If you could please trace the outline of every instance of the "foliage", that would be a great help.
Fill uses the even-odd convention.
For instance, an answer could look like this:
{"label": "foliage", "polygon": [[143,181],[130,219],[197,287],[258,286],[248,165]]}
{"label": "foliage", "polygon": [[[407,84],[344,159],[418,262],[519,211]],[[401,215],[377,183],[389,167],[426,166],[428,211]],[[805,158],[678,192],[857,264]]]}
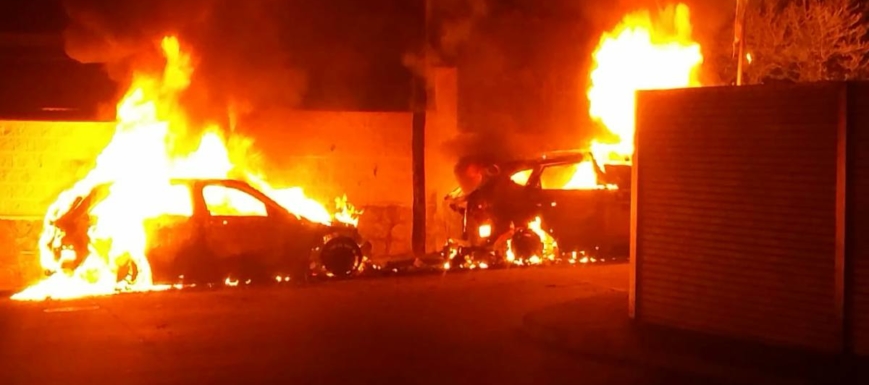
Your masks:
{"label": "foliage", "polygon": [[[744,79],[747,84],[773,81],[806,82],[816,81],[865,79],[869,74],[866,67],[869,56],[869,26],[863,9],[858,1],[846,0],[749,0],[746,12],[745,36],[746,52],[751,59],[745,66]],[[735,68],[731,67],[731,73],[735,75]]]}

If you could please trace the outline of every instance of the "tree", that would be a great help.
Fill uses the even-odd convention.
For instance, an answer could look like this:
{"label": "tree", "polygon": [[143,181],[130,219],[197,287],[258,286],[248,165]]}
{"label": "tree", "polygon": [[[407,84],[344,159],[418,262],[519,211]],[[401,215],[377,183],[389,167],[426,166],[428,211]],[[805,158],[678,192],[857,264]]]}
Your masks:
{"label": "tree", "polygon": [[[744,79],[746,84],[775,81],[800,82],[864,79],[869,75],[866,66],[869,55],[869,28],[864,10],[859,1],[847,0],[751,0],[746,11],[745,37],[747,61],[745,66]],[[725,79],[735,78],[735,60],[729,59],[732,64],[725,67],[730,74]],[[728,56],[732,50],[726,49]]]}

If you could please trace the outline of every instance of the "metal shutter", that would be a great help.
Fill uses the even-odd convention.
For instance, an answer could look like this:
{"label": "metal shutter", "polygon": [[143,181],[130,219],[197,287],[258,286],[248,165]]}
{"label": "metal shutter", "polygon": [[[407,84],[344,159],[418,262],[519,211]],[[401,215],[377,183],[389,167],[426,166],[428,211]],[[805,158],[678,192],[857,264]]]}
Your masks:
{"label": "metal shutter", "polygon": [[835,274],[837,129],[841,84],[810,85],[778,87],[716,87],[680,90],[641,92],[638,97],[635,214],[636,316],[640,321],[735,337],[832,351],[841,348],[841,323],[835,300]]}
{"label": "metal shutter", "polygon": [[852,84],[848,109],[849,130],[847,135],[848,147],[848,196],[846,200],[848,213],[848,268],[849,288],[848,303],[850,308],[849,331],[849,338],[854,351],[862,355],[869,355],[869,84]]}

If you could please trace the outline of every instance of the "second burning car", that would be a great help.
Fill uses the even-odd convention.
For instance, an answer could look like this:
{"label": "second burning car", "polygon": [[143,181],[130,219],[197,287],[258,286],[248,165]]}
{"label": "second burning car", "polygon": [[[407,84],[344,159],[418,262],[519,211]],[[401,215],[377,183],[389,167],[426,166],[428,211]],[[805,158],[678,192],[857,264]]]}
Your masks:
{"label": "second burning car", "polygon": [[630,221],[630,164],[599,164],[590,151],[566,151],[549,153],[538,158],[498,162],[472,161],[461,163],[456,167],[456,175],[461,186],[446,198],[451,208],[463,216],[463,239],[447,246],[454,263],[457,258],[460,263],[483,258],[495,260],[490,262],[536,263],[565,256],[574,259],[602,257],[617,258],[627,256],[629,247]]}

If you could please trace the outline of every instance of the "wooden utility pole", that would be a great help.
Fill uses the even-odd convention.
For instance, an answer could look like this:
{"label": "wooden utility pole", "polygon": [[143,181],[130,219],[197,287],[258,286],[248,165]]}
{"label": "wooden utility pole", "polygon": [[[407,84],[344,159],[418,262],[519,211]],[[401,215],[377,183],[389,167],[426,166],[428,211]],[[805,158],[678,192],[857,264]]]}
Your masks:
{"label": "wooden utility pole", "polygon": [[426,112],[428,103],[427,90],[427,78],[429,67],[427,51],[428,47],[430,4],[430,0],[423,0],[425,8],[424,23],[424,40],[422,46],[422,71],[418,71],[413,81],[413,89],[412,148],[413,201],[412,212],[412,247],[414,255],[421,258],[426,253],[426,211],[425,156]]}
{"label": "wooden utility pole", "polygon": [[737,56],[737,76],[736,83],[738,86],[743,84],[744,64],[746,58],[745,47],[746,8],[747,6],[748,0],[737,0],[734,29],[734,50]]}

